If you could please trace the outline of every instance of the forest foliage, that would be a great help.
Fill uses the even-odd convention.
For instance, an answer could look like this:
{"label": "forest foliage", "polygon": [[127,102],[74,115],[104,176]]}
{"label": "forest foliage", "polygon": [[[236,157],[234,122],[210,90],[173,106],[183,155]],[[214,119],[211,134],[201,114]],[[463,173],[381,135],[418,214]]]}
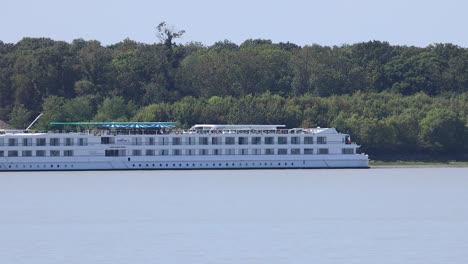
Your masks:
{"label": "forest foliage", "polygon": [[160,25],[160,42],[152,44],[139,43],[128,39],[114,45],[104,46],[98,41],[77,39],[70,43],[43,38],[25,38],[15,44],[0,42],[0,118],[19,128],[24,128],[40,113],[45,113],[34,128],[47,130],[49,121],[176,121],[182,127],[188,127],[196,123],[265,124],[284,124],[290,127],[332,126],[343,132],[350,133],[362,146],[361,150],[368,153],[466,153],[468,149],[468,49],[450,44],[435,44],[427,47],[395,46],[386,42],[372,41],[343,46],[297,45],[290,43],[276,43],[262,39],[249,39],[239,45],[228,41],[220,41],[208,47],[199,43],[176,44],[175,39],[184,32],[165,31],[164,25]]}

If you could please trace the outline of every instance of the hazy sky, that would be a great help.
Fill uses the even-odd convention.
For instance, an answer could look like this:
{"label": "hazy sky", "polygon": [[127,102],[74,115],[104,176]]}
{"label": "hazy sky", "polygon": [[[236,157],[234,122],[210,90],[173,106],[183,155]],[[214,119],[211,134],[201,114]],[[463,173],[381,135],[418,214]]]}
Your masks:
{"label": "hazy sky", "polygon": [[184,43],[194,41],[201,42],[207,45],[226,39],[239,44],[249,38],[259,38],[270,39],[275,42],[284,42],[288,41],[301,45],[311,44],[334,45],[349,44],[371,40],[387,41],[392,44],[426,46],[433,43],[452,43],[468,48],[468,1],[458,0],[435,1],[431,0],[318,0],[285,0],[281,1],[269,0],[239,0],[235,1],[209,0],[176,0],[170,1],[126,0],[101,1],[97,0],[1,0],[0,5],[0,38],[3,42],[14,43],[24,37],[47,37],[57,40],[71,41],[76,38],[95,39],[106,45],[116,43],[126,38],[146,43],[156,42],[155,27],[163,20],[178,30],[185,29],[186,33],[180,42]]}

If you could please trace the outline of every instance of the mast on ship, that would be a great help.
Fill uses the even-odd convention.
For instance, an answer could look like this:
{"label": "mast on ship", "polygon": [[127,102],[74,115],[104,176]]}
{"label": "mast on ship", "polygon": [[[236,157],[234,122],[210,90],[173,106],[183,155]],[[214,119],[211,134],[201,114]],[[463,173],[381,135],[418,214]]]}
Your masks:
{"label": "mast on ship", "polygon": [[30,124],[26,129],[26,131],[30,131],[29,130],[37,121],[43,114],[44,113],[40,113]]}

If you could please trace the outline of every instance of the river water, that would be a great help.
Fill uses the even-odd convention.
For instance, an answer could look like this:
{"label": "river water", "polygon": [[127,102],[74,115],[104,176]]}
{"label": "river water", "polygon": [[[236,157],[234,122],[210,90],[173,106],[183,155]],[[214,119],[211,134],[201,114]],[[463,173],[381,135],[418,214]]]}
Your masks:
{"label": "river water", "polygon": [[432,168],[373,168],[366,170],[275,170],[155,171],[57,172],[0,173],[0,263],[26,264],[101,263],[111,264],[154,263],[309,263],[422,263],[468,263],[468,168]]}

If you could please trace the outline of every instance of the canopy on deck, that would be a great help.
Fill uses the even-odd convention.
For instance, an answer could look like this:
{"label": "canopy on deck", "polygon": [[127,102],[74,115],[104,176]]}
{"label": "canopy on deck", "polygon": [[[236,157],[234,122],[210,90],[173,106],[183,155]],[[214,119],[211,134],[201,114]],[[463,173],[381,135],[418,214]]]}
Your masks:
{"label": "canopy on deck", "polygon": [[51,122],[50,125],[59,126],[91,126],[95,127],[114,128],[138,129],[153,128],[171,128],[176,126],[176,122]]}

